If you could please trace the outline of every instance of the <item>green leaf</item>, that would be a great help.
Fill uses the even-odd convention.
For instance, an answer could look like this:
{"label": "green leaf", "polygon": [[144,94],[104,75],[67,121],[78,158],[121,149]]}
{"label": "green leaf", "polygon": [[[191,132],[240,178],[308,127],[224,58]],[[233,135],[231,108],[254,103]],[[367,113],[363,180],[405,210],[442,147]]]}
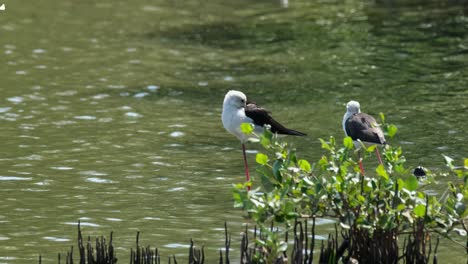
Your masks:
{"label": "green leaf", "polygon": [[427,196],[426,195],[424,192],[417,192],[416,195],[418,198],[423,199]]}
{"label": "green leaf", "polygon": [[459,169],[453,169],[453,172],[460,178],[464,177],[463,176],[463,170]]}
{"label": "green leaf", "polygon": [[359,194],[358,195],[357,197],[359,202],[364,203],[366,200],[367,199],[363,196]]}
{"label": "green leaf", "polygon": [[254,129],[254,125],[250,123],[242,123],[240,126],[241,130],[244,134],[248,134],[247,135],[252,133]]}
{"label": "green leaf", "polygon": [[302,170],[309,173],[311,170],[311,166],[309,162],[306,160],[302,159],[298,161],[298,164],[301,170]]}
{"label": "green leaf", "polygon": [[326,156],[321,156],[323,157],[319,160],[318,164],[323,168],[321,169],[326,169],[326,168],[328,164],[328,160]]}
{"label": "green leaf", "polygon": [[381,112],[379,113],[382,123],[385,123],[385,114],[384,116],[383,112]]}
{"label": "green leaf", "polygon": [[239,183],[237,184],[236,184],[233,186],[235,190],[242,190],[244,188],[243,184]]}
{"label": "green leaf", "polygon": [[350,225],[346,224],[342,222],[340,222],[340,224],[341,228],[346,229],[350,229],[351,228]]}
{"label": "green leaf", "polygon": [[409,211],[404,211],[403,213],[402,211],[402,216],[406,218],[409,223],[413,223],[414,221],[414,220],[412,216]]}
{"label": "green leaf", "polygon": [[464,161],[464,165],[465,169],[468,169],[468,158],[465,158]]}
{"label": "green leaf", "polygon": [[414,209],[413,211],[417,217],[423,217],[425,216],[426,206],[422,204],[418,204]]}
{"label": "green leaf", "polygon": [[270,192],[274,190],[274,188],[277,183],[270,168],[265,166],[258,166],[256,170],[257,172],[260,176],[262,186],[265,190],[266,192]]}
{"label": "green leaf", "polygon": [[370,146],[366,148],[366,151],[370,153],[375,151],[375,150],[377,146],[378,145],[370,145]]}
{"label": "green leaf", "polygon": [[269,159],[268,160],[268,156],[262,153],[257,153],[256,158],[256,162],[261,165],[265,165],[267,164]]}
{"label": "green leaf", "polygon": [[400,212],[403,211],[406,207],[404,204],[399,204],[396,209],[399,213]]}
{"label": "green leaf", "polygon": [[416,176],[412,175],[405,180],[405,185],[407,189],[411,191],[415,191],[418,188],[419,184]]}
{"label": "green leaf", "polygon": [[262,201],[255,199],[250,199],[251,202],[257,207],[263,208],[265,207],[265,203]]}
{"label": "green leaf", "polygon": [[466,237],[467,235],[467,231],[463,229],[458,228],[454,228],[453,231],[454,231],[460,236]]}
{"label": "green leaf", "polygon": [[261,246],[266,246],[267,245],[265,240],[260,239],[256,239],[255,243],[256,243]]}
{"label": "green leaf", "polygon": [[249,188],[249,190],[251,186],[252,188],[252,181],[248,181],[244,183],[245,188]]}
{"label": "green leaf", "polygon": [[233,192],[233,198],[235,202],[242,202],[242,198],[240,194],[236,192]]}
{"label": "green leaf", "polygon": [[273,174],[277,181],[280,183],[282,182],[282,177],[281,170],[283,163],[281,160],[276,160],[273,165]]}
{"label": "green leaf", "polygon": [[399,164],[394,167],[395,172],[402,174],[405,173],[405,167],[404,169],[403,164]]}
{"label": "green leaf", "polygon": [[304,177],[303,180],[303,181],[306,185],[313,186],[314,184],[315,183],[311,181],[308,177]]}
{"label": "green leaf", "polygon": [[282,243],[281,244],[279,248],[278,247],[278,252],[285,252],[287,250],[288,246],[288,244],[284,242]]}
{"label": "green leaf", "polygon": [[388,137],[392,138],[396,133],[397,133],[398,129],[395,125],[391,124],[392,125],[388,125],[387,129],[387,133]]}
{"label": "green leaf", "polygon": [[324,149],[328,150],[329,151],[331,150],[331,146],[324,140],[323,139],[319,139],[321,143],[321,147]]}
{"label": "green leaf", "polygon": [[454,167],[453,162],[454,160],[451,158],[445,155],[443,155],[444,158],[447,166],[452,169]]}
{"label": "green leaf", "polygon": [[398,190],[401,191],[401,189],[405,187],[406,185],[404,181],[400,178],[397,180],[398,186]]}
{"label": "green leaf", "polygon": [[354,146],[353,141],[351,137],[348,136],[344,138],[343,142],[344,146],[348,149],[352,149]]}
{"label": "green leaf", "polygon": [[271,147],[271,139],[266,136],[265,137],[265,133],[260,136],[260,143],[263,147],[267,149]]}
{"label": "green leaf", "polygon": [[380,165],[376,168],[376,173],[380,176],[384,178],[386,180],[390,179],[389,178],[389,177],[383,165],[382,164],[378,164]]}
{"label": "green leaf", "polygon": [[299,215],[295,212],[289,212],[286,214],[286,218],[289,219],[294,219],[298,217]]}
{"label": "green leaf", "polygon": [[458,201],[457,203],[456,201],[455,207],[455,211],[456,211],[458,215],[462,215],[465,212],[466,208],[465,204],[462,202]]}

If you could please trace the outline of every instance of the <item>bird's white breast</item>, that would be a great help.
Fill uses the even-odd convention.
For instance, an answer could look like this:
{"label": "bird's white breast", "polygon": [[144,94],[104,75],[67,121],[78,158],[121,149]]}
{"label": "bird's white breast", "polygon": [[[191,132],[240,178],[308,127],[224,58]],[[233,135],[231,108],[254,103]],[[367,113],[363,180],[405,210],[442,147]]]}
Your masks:
{"label": "bird's white breast", "polygon": [[343,117],[342,126],[346,136],[348,136],[346,129],[346,122],[350,117],[353,114],[347,111],[344,115]]}
{"label": "bird's white breast", "polygon": [[232,134],[238,138],[241,142],[245,142],[252,138],[256,137],[253,135],[247,135],[242,132],[240,127],[242,123],[253,123],[252,119],[246,116],[244,108],[236,108],[228,106],[223,108],[222,117],[222,122],[225,129]]}

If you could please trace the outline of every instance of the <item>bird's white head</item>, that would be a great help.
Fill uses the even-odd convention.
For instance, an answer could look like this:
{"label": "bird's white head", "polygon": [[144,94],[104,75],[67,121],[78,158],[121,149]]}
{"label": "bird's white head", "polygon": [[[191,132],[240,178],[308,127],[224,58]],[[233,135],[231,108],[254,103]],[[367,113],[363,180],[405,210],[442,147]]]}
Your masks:
{"label": "bird's white head", "polygon": [[223,105],[224,108],[228,107],[232,107],[237,109],[245,107],[247,99],[245,94],[239,91],[234,90],[230,90],[225,96],[224,100]]}
{"label": "bird's white head", "polygon": [[347,112],[352,114],[359,113],[360,113],[360,106],[359,102],[355,101],[351,100],[353,101],[349,101],[346,106],[347,110]]}

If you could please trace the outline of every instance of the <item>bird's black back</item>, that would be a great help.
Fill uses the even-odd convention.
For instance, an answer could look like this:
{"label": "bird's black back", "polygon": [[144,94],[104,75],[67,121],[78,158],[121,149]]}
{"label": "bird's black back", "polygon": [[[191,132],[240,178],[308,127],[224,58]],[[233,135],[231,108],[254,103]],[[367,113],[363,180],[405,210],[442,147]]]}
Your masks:
{"label": "bird's black back", "polygon": [[356,113],[347,119],[345,123],[345,128],[347,135],[351,137],[354,140],[360,140],[364,142],[379,144],[384,144],[386,143],[384,135],[382,130],[375,119],[371,116],[367,114],[363,113]]}
{"label": "bird's black back", "polygon": [[301,136],[305,136],[306,134],[295,130],[289,129],[285,127],[271,117],[270,112],[265,109],[256,105],[256,104],[251,102],[247,104],[245,110],[246,115],[253,120],[254,124],[262,127],[266,125],[270,125],[272,133],[276,133],[281,134]]}

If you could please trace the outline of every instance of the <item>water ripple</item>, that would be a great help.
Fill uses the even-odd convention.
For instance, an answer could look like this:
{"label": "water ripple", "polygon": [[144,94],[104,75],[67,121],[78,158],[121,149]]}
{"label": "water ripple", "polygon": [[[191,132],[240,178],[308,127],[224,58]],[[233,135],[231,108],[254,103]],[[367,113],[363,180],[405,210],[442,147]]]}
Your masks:
{"label": "water ripple", "polygon": [[94,96],[91,98],[98,100],[104,99],[110,97],[110,95],[108,94],[98,94]]}
{"label": "water ripple", "polygon": [[137,118],[142,117],[142,115],[138,113],[134,112],[128,112],[124,114],[126,115],[125,116],[133,118]]}
{"label": "water ripple", "polygon": [[65,170],[63,171],[67,170],[71,170],[75,169],[73,167],[61,166],[54,166],[49,168],[52,168],[50,169],[59,170]]}
{"label": "water ripple", "polygon": [[180,131],[175,131],[169,134],[171,135],[169,136],[174,137],[181,137],[185,135],[186,134]]}
{"label": "water ripple", "polygon": [[0,119],[2,119],[8,121],[15,121],[22,116],[18,115],[20,114],[12,113],[5,113],[5,115],[1,116],[0,115]]}
{"label": "water ripple", "polygon": [[150,94],[147,92],[141,92],[136,94],[132,97],[137,98],[142,98],[147,96]]}
{"label": "water ripple", "polygon": [[83,120],[94,120],[97,118],[94,116],[85,115],[81,116],[77,116],[73,117],[76,119]]}
{"label": "water ripple", "polygon": [[0,176],[0,181],[23,181],[32,180],[32,178],[30,177],[25,177],[9,176]]}
{"label": "water ripple", "polygon": [[186,188],[184,187],[175,187],[167,190],[169,191],[167,192],[176,192],[186,190]]}
{"label": "water ripple", "polygon": [[34,49],[32,52],[36,54],[41,54],[46,52],[46,50],[42,49]]}
{"label": "water ripple", "polygon": [[[80,221],[80,226],[89,227],[100,227],[101,225],[95,223],[87,222]],[[79,224],[76,222],[65,222],[64,224],[69,225],[76,226]],[[84,220],[82,219],[84,218],[80,219],[80,220]]]}
{"label": "water ripple", "polygon": [[186,244],[172,243],[164,245],[164,247],[169,248],[190,248],[190,245]]}
{"label": "water ripple", "polygon": [[123,219],[117,218],[104,218],[107,220],[113,222],[119,222],[123,221]]}
{"label": "water ripple", "polygon": [[0,107],[0,113],[4,113],[9,111],[10,109],[11,111],[11,107]]}
{"label": "water ripple", "polygon": [[13,96],[15,97],[11,97],[7,98],[8,101],[14,103],[20,103],[24,101],[24,98],[20,96]]}
{"label": "water ripple", "polygon": [[77,122],[69,120],[62,120],[60,121],[52,122],[53,125],[61,127],[59,126],[62,126],[76,124]]}
{"label": "water ripple", "polygon": [[77,94],[77,91],[73,90],[69,90],[65,91],[57,92],[56,95],[61,96],[73,96]]}
{"label": "water ripple", "polygon": [[151,162],[152,164],[161,166],[170,167],[175,166],[169,163],[157,161],[153,161],[155,162]]}
{"label": "water ripple", "polygon": [[162,220],[162,218],[156,217],[145,217],[142,219],[147,220],[153,220],[158,221]]}
{"label": "water ripple", "polygon": [[149,91],[154,92],[158,90],[159,90],[160,87],[156,85],[148,85],[147,88]]}
{"label": "water ripple", "polygon": [[79,174],[89,176],[104,176],[108,175],[107,173],[95,171],[93,170],[91,171],[80,171]]}
{"label": "water ripple", "polygon": [[169,125],[168,127],[173,128],[173,127],[182,128],[188,126],[185,124],[171,124],[173,125]]}
{"label": "water ripple", "polygon": [[24,157],[21,157],[18,159],[23,160],[28,160],[39,161],[43,159],[43,157],[41,155],[33,154],[32,155]]}
{"label": "water ripple", "polygon": [[89,177],[91,178],[87,178],[86,181],[96,183],[114,183],[114,181],[108,179],[104,179],[96,177]]}
{"label": "water ripple", "polygon": [[43,239],[51,241],[60,242],[67,242],[72,240],[68,238],[61,238],[57,237],[45,236],[47,237],[43,237]]}

